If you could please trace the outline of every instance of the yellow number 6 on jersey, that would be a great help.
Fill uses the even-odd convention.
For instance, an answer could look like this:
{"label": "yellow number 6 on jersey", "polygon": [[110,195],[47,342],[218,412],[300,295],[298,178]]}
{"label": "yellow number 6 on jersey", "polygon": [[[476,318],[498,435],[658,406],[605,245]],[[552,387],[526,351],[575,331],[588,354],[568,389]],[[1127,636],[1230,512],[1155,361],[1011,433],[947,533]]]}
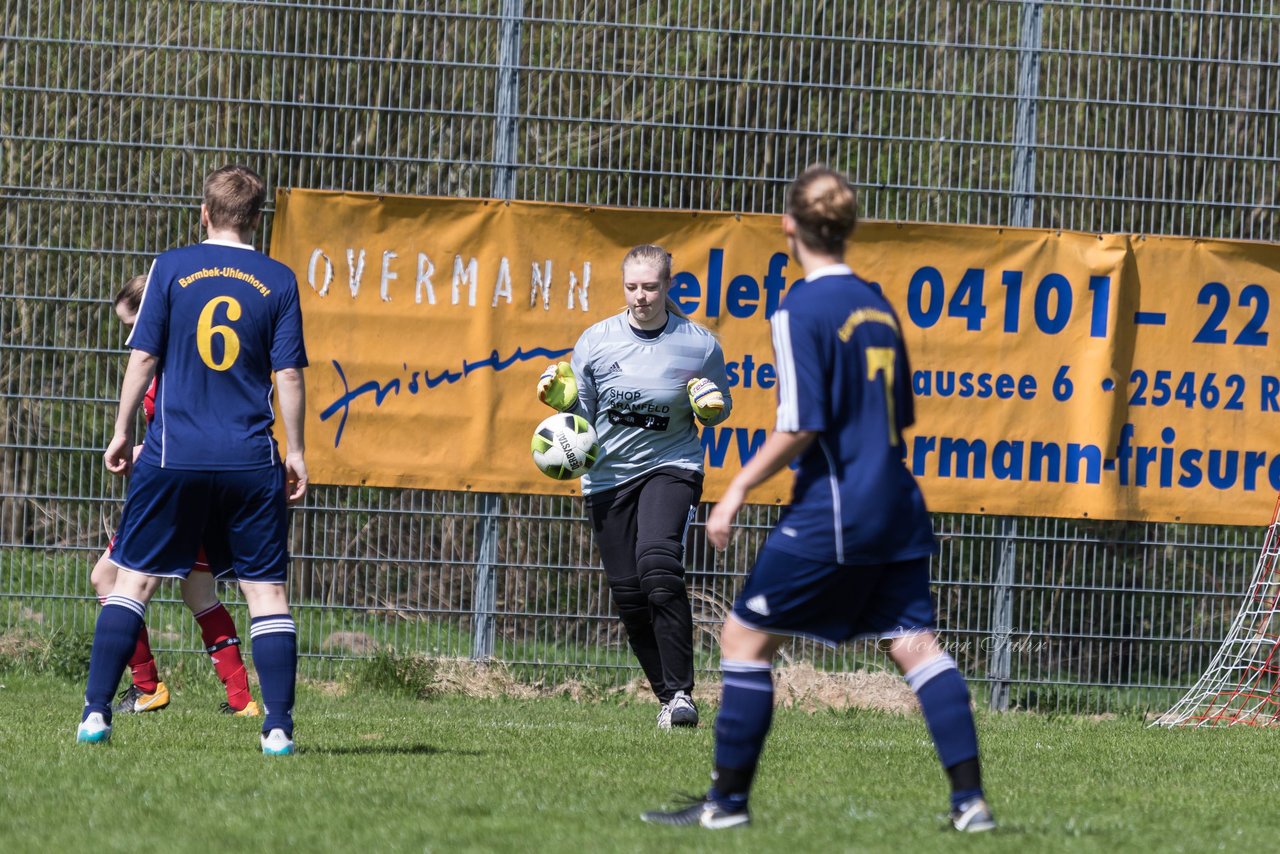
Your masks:
{"label": "yellow number 6 on jersey", "polygon": [[[196,342],[202,361],[210,368],[217,371],[226,371],[235,363],[240,351],[240,342],[233,328],[224,324],[214,324],[214,315],[219,305],[226,305],[226,320],[233,322],[241,317],[241,306],[237,300],[228,296],[219,296],[209,301],[202,310],[198,320]],[[213,339],[215,335],[221,336],[223,343],[223,358],[215,363],[213,356]]]}

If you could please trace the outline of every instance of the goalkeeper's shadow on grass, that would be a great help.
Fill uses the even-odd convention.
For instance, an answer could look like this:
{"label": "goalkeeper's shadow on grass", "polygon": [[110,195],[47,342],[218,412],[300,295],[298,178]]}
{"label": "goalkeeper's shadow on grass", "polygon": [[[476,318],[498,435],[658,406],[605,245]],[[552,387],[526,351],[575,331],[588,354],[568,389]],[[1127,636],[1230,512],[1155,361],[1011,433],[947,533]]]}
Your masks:
{"label": "goalkeeper's shadow on grass", "polygon": [[459,756],[485,756],[489,751],[444,748],[426,744],[383,744],[371,743],[359,745],[337,745],[333,746],[317,745],[299,746],[297,752],[302,755],[365,756],[387,755],[412,756],[448,755]]}

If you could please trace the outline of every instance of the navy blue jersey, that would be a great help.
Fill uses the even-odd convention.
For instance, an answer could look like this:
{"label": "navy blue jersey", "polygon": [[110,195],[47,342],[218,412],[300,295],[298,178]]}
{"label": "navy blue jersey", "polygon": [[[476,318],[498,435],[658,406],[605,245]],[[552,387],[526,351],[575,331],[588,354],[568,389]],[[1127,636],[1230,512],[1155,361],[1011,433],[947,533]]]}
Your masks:
{"label": "navy blue jersey", "polygon": [[140,460],[164,468],[200,470],[248,470],[280,464],[273,435],[272,371],[307,366],[296,278],[289,268],[246,245],[210,241],[162,253],[153,263],[129,346],[158,357],[155,413]]}
{"label": "navy blue jersey", "polygon": [[792,285],[771,321],[778,374],[779,401],[776,428],[779,432],[815,431],[818,437],[800,458],[791,502],[770,538],[769,545],[800,556],[846,564],[890,563],[926,556],[937,550],[931,524],[919,487],[904,464],[902,431],[914,421],[909,365],[896,314],[878,288],[858,278],[847,266],[840,265],[821,269],[811,278]]}

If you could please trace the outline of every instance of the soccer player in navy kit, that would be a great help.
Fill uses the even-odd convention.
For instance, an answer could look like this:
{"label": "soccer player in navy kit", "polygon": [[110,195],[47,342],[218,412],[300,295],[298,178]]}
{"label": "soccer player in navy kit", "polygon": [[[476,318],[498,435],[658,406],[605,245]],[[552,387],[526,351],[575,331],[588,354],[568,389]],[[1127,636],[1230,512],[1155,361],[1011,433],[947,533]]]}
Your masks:
{"label": "soccer player in navy kit", "polygon": [[595,427],[602,452],[581,481],[610,589],[631,647],[661,705],[657,720],[660,729],[697,725],[699,716],[692,698],[694,679],[691,607],[684,578],[684,537],[701,495],[704,455],[697,426],[719,424],[731,411],[723,353],[714,334],[686,318],[670,297],[671,263],[669,253],[654,244],[632,248],[621,264],[626,310],[586,329],[574,347],[572,362],[549,366],[538,382],[539,399],[560,411],[577,411]]}
{"label": "soccer player in navy kit", "polygon": [[[289,268],[254,250],[250,243],[260,221],[266,188],[261,178],[243,166],[225,166],[206,177],[200,219],[208,234],[206,242],[164,253],[154,261],[133,332],[113,437],[103,457],[110,472],[132,475],[111,559],[121,572],[97,620],[79,742],[105,742],[111,737],[111,699],[144,620],[146,604],[164,577],[186,577],[202,544],[214,573],[232,572],[239,579],[251,616],[252,651],[265,711],[260,748],[267,755],[291,754],[296,663],[296,630],[284,594],[288,560],[287,502],[303,498],[307,485],[303,438],[304,388],[302,370],[307,364],[296,280]],[[134,414],[154,376],[157,380],[155,416],[136,465],[132,459]],[[273,371],[288,445],[283,461],[271,432]]]}
{"label": "soccer player in navy kit", "polygon": [[[227,700],[221,706],[225,713],[243,717],[256,717],[259,713],[257,704],[253,701],[239,648],[240,642],[234,621],[217,596],[215,582],[202,549],[189,576],[181,582],[182,597],[198,623],[206,650],[226,691]],[[132,675],[132,684],[122,692],[113,707],[114,713],[137,713],[161,710],[169,704],[169,692],[164,682],[160,680],[156,663],[149,644],[149,635],[145,623],[140,629],[135,649],[128,662]],[[132,327],[137,317],[146,283],[146,276],[134,276],[117,292],[114,302],[115,313],[124,325]],[[103,605],[113,591],[118,571],[110,556],[115,538],[91,571],[91,581]],[[154,416],[156,384],[153,379],[143,400],[144,418],[149,425]],[[140,446],[134,449],[135,458],[141,450]]]}
{"label": "soccer player in navy kit", "polygon": [[936,546],[922,494],[902,460],[902,431],[914,421],[909,366],[898,319],[878,287],[859,279],[843,261],[845,245],[856,223],[855,192],[844,177],[825,167],[812,167],[797,178],[788,191],[783,231],[806,276],[791,287],[771,320],[779,383],[776,427],[758,453],[742,468],[707,521],[707,537],[719,548],[727,547],[732,523],[750,489],[799,458],[791,502],[763,548],[722,632],[723,698],[717,722],[712,785],[704,797],[676,811],[644,813],[644,821],[722,829],[749,823],[748,796],[771,721],[773,704],[772,659],[786,636],[808,636],[832,645],[859,636],[878,636],[918,697],[928,729],[951,783],[952,825],[962,831],[988,830],[996,826],[981,788],[978,745],[967,686],[953,659],[936,642],[927,566]]}

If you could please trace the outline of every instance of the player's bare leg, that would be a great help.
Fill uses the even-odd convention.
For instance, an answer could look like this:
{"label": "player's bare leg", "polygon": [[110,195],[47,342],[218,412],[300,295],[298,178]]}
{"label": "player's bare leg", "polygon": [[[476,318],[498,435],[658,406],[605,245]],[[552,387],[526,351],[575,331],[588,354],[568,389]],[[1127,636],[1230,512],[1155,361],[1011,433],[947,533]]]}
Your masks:
{"label": "player's bare leg", "polygon": [[219,603],[214,580],[211,573],[193,571],[180,584],[181,594],[184,602],[194,615]]}
{"label": "player's bare leg", "polygon": [[122,568],[119,568],[112,595],[124,595],[146,604],[153,596],[163,579],[158,577]]}
{"label": "player's bare leg", "polygon": [[117,573],[117,567],[110,559],[108,553],[104,553],[98,560],[91,572],[91,583],[100,601],[105,599],[114,589]]}
{"label": "player's bare leg", "polygon": [[258,675],[265,714],[261,742],[264,755],[288,755],[294,753],[292,713],[295,695],[297,654],[296,647],[296,627],[289,613],[285,587],[283,583],[242,581],[241,585],[251,616],[251,636],[254,662]]}

